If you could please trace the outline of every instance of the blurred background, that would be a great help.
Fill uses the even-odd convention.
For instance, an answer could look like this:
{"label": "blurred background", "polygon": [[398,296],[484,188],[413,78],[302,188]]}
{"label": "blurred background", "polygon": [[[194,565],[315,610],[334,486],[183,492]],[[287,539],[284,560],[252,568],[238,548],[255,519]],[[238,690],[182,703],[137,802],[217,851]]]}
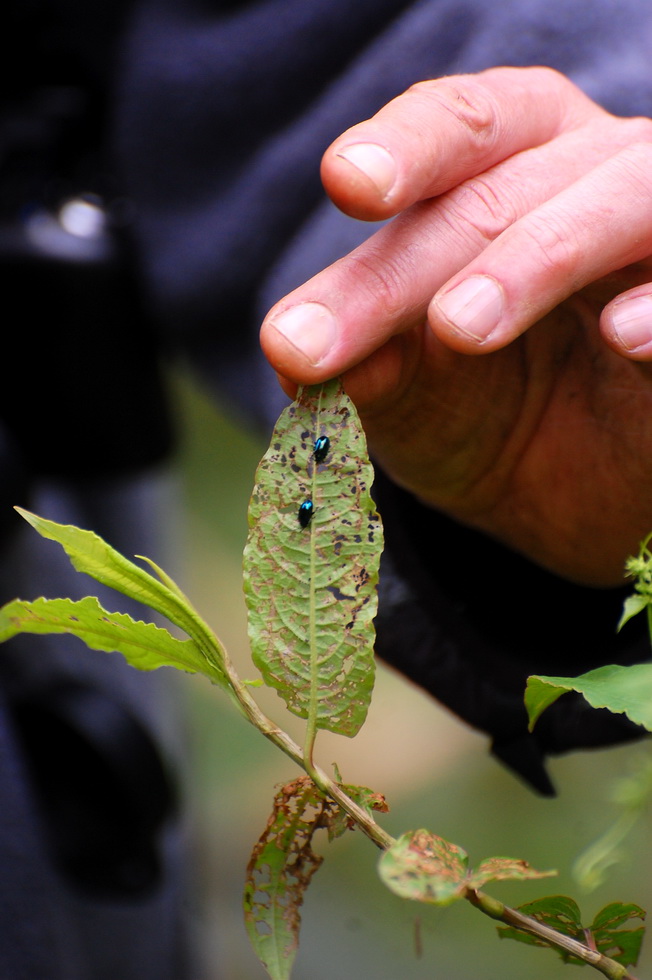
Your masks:
{"label": "blurred background", "polygon": [[[612,800],[614,780],[646,761],[650,748],[643,745],[553,759],[549,768],[559,794],[554,799],[539,799],[489,757],[485,738],[473,732],[404,679],[380,665],[369,720],[355,741],[322,733],[318,740],[318,757],[324,768],[337,761],[345,781],[366,785],[386,796],[391,812],[378,818],[393,836],[422,826],[460,845],[469,853],[472,866],[493,854],[522,858],[538,869],[558,868],[559,878],[536,882],[492,884],[486,891],[515,906],[549,894],[571,894],[581,906],[585,924],[611,900],[652,906],[652,865],[648,846],[649,820],[641,820],[626,841],[622,860],[610,870],[606,883],[590,894],[583,893],[570,874],[577,854],[608,828],[620,812]],[[360,833],[351,833],[331,844],[317,840],[325,860],[312,882],[304,904],[302,934],[293,980],[341,980],[354,976],[363,980],[507,980],[529,977],[545,980],[574,975],[575,966],[564,966],[554,952],[498,940],[494,923],[462,902],[444,910],[399,900],[383,887],[376,874],[377,850]],[[241,900],[245,869],[252,846],[264,829],[276,788],[299,774],[294,765],[239,718],[220,691],[203,679],[182,675],[175,679],[186,714],[185,781],[190,807],[189,838],[197,869],[186,911],[201,958],[201,980],[264,980],[266,974],[250,950],[243,923]],[[171,377],[180,434],[177,467],[180,514],[174,521],[176,575],[185,591],[227,647],[242,677],[256,677],[247,648],[245,611],[241,588],[241,555],[246,536],[246,513],[256,465],[266,447],[205,395],[181,368]],[[255,693],[265,712],[299,739],[302,723],[288,714],[276,694],[260,689]],[[645,946],[636,977],[652,977],[652,942]],[[584,975],[599,975],[584,967]]]}

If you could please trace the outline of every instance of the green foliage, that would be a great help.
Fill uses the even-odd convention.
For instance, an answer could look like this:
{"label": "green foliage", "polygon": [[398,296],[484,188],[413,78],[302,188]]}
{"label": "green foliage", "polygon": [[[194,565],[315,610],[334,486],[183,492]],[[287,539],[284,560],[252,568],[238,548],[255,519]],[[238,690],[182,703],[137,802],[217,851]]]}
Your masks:
{"label": "green foliage", "polygon": [[[327,830],[329,843],[354,826],[349,816],[319,791],[311,779],[299,777],[280,789],[275,798],[272,812],[265,829],[253,850],[247,871],[244,895],[245,923],[252,946],[273,980],[287,980],[299,945],[300,911],[305,892],[314,874],[324,859],[312,850],[313,836],[318,829]],[[345,786],[347,793],[368,809],[386,811],[387,807],[382,797],[363,787]]]}
{"label": "green foliage", "polygon": [[164,666],[172,666],[187,672],[205,672],[206,662],[194,640],[178,640],[166,630],[149,623],[134,620],[126,614],[107,612],[93,596],[78,601],[40,598],[30,602],[15,600],[0,608],[0,643],[19,633],[47,634],[67,633],[78,637],[92,650],[121,653],[132,666],[145,671]]}
{"label": "green foliage", "polygon": [[542,712],[563,694],[570,691],[578,691],[594,708],[606,708],[615,713],[624,713],[633,721],[652,731],[652,664],[638,664],[626,667],[610,665],[598,668],[577,677],[558,677],[532,676],[528,678],[525,700],[532,729]]}
{"label": "green foliage", "polygon": [[[383,795],[364,787],[339,783],[345,794],[359,805],[365,812],[371,816],[373,811],[387,813],[389,808]],[[353,830],[356,824],[345,811],[338,807],[331,813],[327,829],[329,842],[333,841],[347,830]]]}
{"label": "green foliage", "polygon": [[300,777],[282,788],[275,796],[273,810],[266,827],[253,851],[247,870],[244,898],[245,924],[253,947],[272,980],[285,980],[289,977],[298,946],[301,906],[306,888],[323,859],[315,854],[312,848],[312,838],[318,828],[326,825],[328,803],[310,779]]}
{"label": "green foliage", "polygon": [[[645,919],[645,911],[635,904],[611,903],[598,912],[589,926],[582,926],[580,909],[572,898],[556,895],[519,906],[518,911],[552,929],[581,943],[624,966],[637,964],[645,928],[623,929],[622,926],[634,919]],[[512,939],[531,945],[548,946],[540,937],[519,929],[498,927],[499,937]],[[562,960],[584,966],[583,961],[560,949]]]}
{"label": "green foliage", "polygon": [[[216,637],[194,609],[177,585],[150,560],[144,558],[157,574],[157,578],[124,557],[93,532],[52,522],[20,508],[15,509],[44,537],[60,544],[77,570],[158,612],[186,633],[194,642],[194,647],[199,656],[194,658],[192,669],[203,673],[212,681],[224,687],[230,687],[224,669],[224,650]],[[125,627],[122,621],[116,620],[112,628],[106,621],[105,640],[108,645],[90,648],[124,652]],[[19,632],[37,632],[33,627],[43,613],[42,605],[36,608],[32,617],[27,616],[31,603],[25,601],[22,605],[22,625],[20,629],[15,614],[12,623],[13,632],[4,638]],[[139,630],[143,635],[142,642],[145,649],[150,641],[152,624],[134,623],[131,629],[132,639]],[[86,641],[88,633],[84,622],[76,632],[74,618],[68,618],[70,628],[65,630]],[[49,629],[44,626],[38,632],[65,632],[54,622]],[[164,649],[158,665],[168,664]],[[139,669],[153,669],[156,664],[150,659],[147,666]],[[10,603],[2,611],[6,616],[11,614]],[[187,666],[172,664],[188,671]]]}
{"label": "green foliage", "polygon": [[[528,678],[525,700],[532,730],[543,711],[569,690],[579,692],[594,708],[605,708],[615,713],[623,713],[634,722],[652,732],[652,662],[630,666],[608,665],[595,669],[577,677],[553,677],[536,675]],[[634,594],[626,599],[622,616],[618,626],[619,630],[629,619],[647,609],[648,624],[652,638],[652,553],[648,547],[652,534],[641,543],[638,557],[629,558],[626,564],[626,573],[635,579]]]}
{"label": "green foliage", "polygon": [[[249,862],[244,897],[246,925],[253,945],[272,980],[289,979],[298,944],[300,909],[309,883],[322,860],[311,847],[316,830],[325,829],[330,842],[356,826],[383,850],[379,868],[381,879],[398,896],[443,906],[463,897],[490,917],[509,923],[502,936],[558,948],[572,961],[595,962],[596,951],[614,956],[595,968],[616,980],[628,977],[621,965],[636,962],[643,929],[622,929],[631,919],[645,916],[638,906],[608,905],[585,930],[574,900],[556,896],[522,907],[520,915],[479,890],[490,881],[539,879],[554,873],[534,870],[522,860],[493,856],[472,869],[462,848],[422,829],[394,840],[375,822],[374,813],[388,810],[383,797],[366,788],[344,784],[337,769],[335,782],[313,763],[313,746],[318,729],[354,736],[365,720],[374,682],[373,631],[382,528],[369,493],[373,475],[357,413],[338,381],[301,390],[295,403],[281,416],[269,448],[258,469],[250,507],[244,577],[253,657],[265,683],[278,691],[291,712],[307,720],[304,750],[263,714],[251,695],[252,683],[239,680],[225,650],[173,580],[146,557],[151,572],[125,559],[95,534],[20,511],[41,535],[61,544],[76,569],[157,611],[188,636],[180,640],[159,626],[105,610],[95,598],[14,600],[0,610],[0,643],[20,633],[68,633],[81,639],[92,649],[121,653],[132,666],[148,671],[162,665],[204,674],[227,692],[243,716],[308,773],[285,785],[276,795],[271,816]],[[632,668],[605,667],[579,678],[530,678],[527,697],[532,725],[543,709],[567,690],[581,691],[591,703],[624,712],[644,724],[652,723],[650,664]],[[637,593],[626,608],[624,620],[652,603],[652,558],[645,542],[639,557]],[[312,506],[299,521],[299,507],[306,501]],[[324,440],[315,454],[315,439]]]}
{"label": "green foliage", "polygon": [[555,875],[554,871],[535,871],[523,860],[495,857],[485,860],[474,871],[468,868],[468,856],[463,849],[426,830],[420,830],[402,835],[382,856],[379,863],[379,871],[381,878],[390,890],[402,897],[422,902],[443,906],[465,897],[469,891],[476,890],[493,880],[531,880]]}
{"label": "green foliage", "polygon": [[648,623],[652,636],[652,552],[649,547],[652,533],[643,540],[640,546],[638,555],[627,560],[625,568],[627,576],[634,579],[634,594],[625,601],[624,610],[618,628],[619,629],[633,616],[647,608],[648,616]]}
{"label": "green foliage", "polygon": [[[376,590],[383,529],[369,493],[374,474],[367,457],[365,437],[353,405],[336,380],[327,384],[301,389],[295,402],[279,418],[268,449],[258,468],[249,510],[249,536],[244,556],[244,580],[252,655],[267,684],[277,689],[292,713],[310,720],[315,729],[325,729],[353,737],[366,718],[374,681],[373,622],[377,607]],[[326,436],[331,447],[322,463],[314,459],[315,439]],[[302,527],[297,516],[301,503],[311,500],[314,514],[307,527]]]}

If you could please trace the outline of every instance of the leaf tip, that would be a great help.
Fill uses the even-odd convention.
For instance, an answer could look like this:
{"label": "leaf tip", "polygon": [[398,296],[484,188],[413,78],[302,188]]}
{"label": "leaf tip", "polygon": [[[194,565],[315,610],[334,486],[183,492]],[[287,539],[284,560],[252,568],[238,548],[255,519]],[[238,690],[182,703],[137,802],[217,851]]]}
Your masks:
{"label": "leaf tip", "polygon": [[37,531],[41,534],[41,528],[44,523],[44,519],[27,509],[17,505],[14,505],[14,510]]}

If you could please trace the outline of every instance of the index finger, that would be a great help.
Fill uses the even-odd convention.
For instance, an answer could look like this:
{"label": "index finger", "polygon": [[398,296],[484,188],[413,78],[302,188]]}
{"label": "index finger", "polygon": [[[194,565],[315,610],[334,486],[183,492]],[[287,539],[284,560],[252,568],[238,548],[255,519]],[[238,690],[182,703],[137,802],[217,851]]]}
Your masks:
{"label": "index finger", "polygon": [[320,172],[326,191],[337,206],[350,216],[365,220],[377,220],[393,216],[418,201],[437,196],[520,151],[542,144],[583,123],[590,116],[603,111],[566,78],[550,68],[493,68],[475,75],[462,75],[418,83],[383,107],[376,115],[344,132],[325,152]]}

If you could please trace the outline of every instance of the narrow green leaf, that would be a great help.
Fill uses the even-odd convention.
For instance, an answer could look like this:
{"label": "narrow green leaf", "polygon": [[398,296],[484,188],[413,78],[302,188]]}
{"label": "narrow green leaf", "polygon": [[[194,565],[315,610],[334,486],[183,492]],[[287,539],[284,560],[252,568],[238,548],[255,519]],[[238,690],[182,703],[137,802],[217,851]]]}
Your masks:
{"label": "narrow green leaf", "polygon": [[140,555],[134,556],[149,565],[155,573],[159,580],[183,603],[191,607],[190,601],[177,584],[156,562],[146,556]]}
{"label": "narrow green leaf", "polygon": [[[249,615],[249,633],[253,658],[267,684],[277,689],[290,711],[309,720],[315,729],[322,728],[350,736],[355,735],[366,717],[374,679],[373,622],[377,607],[376,590],[383,529],[368,491],[374,476],[367,455],[365,438],[357,414],[338,381],[329,384],[301,389],[296,401],[282,413],[257,473],[249,510],[249,537],[244,556],[244,586]],[[331,444],[322,462],[314,458],[315,439],[326,436]],[[299,521],[299,508],[304,501],[312,502],[312,517],[305,527]]]}
{"label": "narrow green leaf", "polygon": [[300,777],[282,788],[275,796],[273,810],[266,827],[254,849],[248,866],[244,895],[245,923],[252,946],[272,980],[288,980],[297,950],[301,919],[299,910],[311,878],[323,860],[312,851],[312,839],[316,830],[323,826],[328,805],[311,780]]}
{"label": "narrow green leaf", "polygon": [[539,879],[554,876],[558,873],[552,870],[544,871],[539,871],[533,868],[525,860],[502,857],[492,857],[481,862],[479,866],[467,876],[467,886],[476,889],[481,888],[490,881],[507,880],[514,880],[521,881]]}
{"label": "narrow green leaf", "polygon": [[623,612],[617,627],[617,631],[621,630],[625,623],[638,614],[650,604],[650,596],[636,593],[626,598],[623,607]]}
{"label": "narrow green leaf", "polygon": [[68,633],[77,637],[93,650],[121,653],[130,664],[140,670],[152,670],[162,666],[172,666],[187,672],[202,672],[205,668],[205,660],[194,641],[174,638],[168,631],[153,624],[133,620],[128,614],[107,612],[93,596],[78,601],[40,598],[30,602],[15,600],[0,608],[0,643],[19,633],[44,634]]}
{"label": "narrow green leaf", "polygon": [[448,905],[462,897],[465,889],[468,860],[467,854],[459,847],[425,830],[403,834],[393,846],[384,852],[379,861],[379,872],[381,879],[390,890],[401,897],[422,902],[443,906]]}
{"label": "narrow green leaf", "polygon": [[563,694],[569,691],[578,691],[594,708],[606,708],[615,713],[624,713],[634,722],[652,731],[652,664],[646,663],[629,666],[610,665],[598,668],[574,678],[535,676],[528,678],[525,700],[532,729],[543,710]]}
{"label": "narrow green leaf", "polygon": [[218,640],[177,586],[153,562],[149,562],[165,581],[160,581],[146,571],[124,557],[93,532],[68,525],[60,525],[20,508],[15,509],[44,537],[61,545],[77,570],[158,612],[181,629],[194,640],[202,655],[203,665],[199,670],[213,681],[228,689],[230,685],[223,668],[224,652]]}

